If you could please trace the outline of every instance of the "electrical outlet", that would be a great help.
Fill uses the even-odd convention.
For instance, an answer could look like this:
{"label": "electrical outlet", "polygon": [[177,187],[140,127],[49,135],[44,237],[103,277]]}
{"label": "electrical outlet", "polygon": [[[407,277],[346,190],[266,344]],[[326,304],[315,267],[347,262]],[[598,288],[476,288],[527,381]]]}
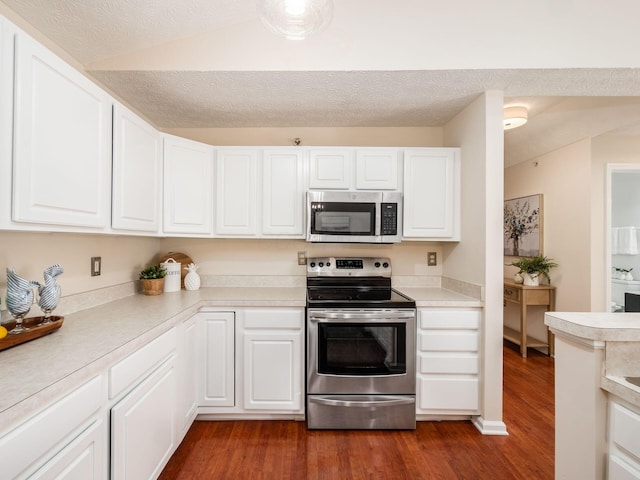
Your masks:
{"label": "electrical outlet", "polygon": [[430,266],[437,266],[437,253],[435,252],[428,252],[427,257],[427,265]]}
{"label": "electrical outlet", "polygon": [[306,265],[306,251],[299,251],[297,255],[298,255],[298,265]]}
{"label": "electrical outlet", "polygon": [[91,257],[91,276],[97,276],[101,275],[101,257]]}

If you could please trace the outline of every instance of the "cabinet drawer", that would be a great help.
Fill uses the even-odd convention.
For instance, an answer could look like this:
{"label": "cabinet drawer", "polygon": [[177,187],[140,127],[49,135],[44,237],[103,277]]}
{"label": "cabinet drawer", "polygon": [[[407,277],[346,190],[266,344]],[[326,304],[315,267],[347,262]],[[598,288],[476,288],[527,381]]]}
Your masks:
{"label": "cabinet drawer", "polygon": [[516,302],[520,302],[521,289],[516,289],[509,287],[504,287],[503,293],[504,299],[509,300]]}
{"label": "cabinet drawer", "polygon": [[479,336],[477,332],[471,331],[423,331],[419,333],[419,350],[423,352],[459,352],[463,351],[470,352],[476,352],[478,349]]}
{"label": "cabinet drawer", "polygon": [[420,328],[429,329],[478,329],[480,325],[480,311],[476,310],[419,310],[419,316],[420,320],[419,324]]}
{"label": "cabinet drawer", "polygon": [[640,480],[640,465],[634,466],[630,465],[622,459],[614,455],[610,455],[608,465],[608,480]]}
{"label": "cabinet drawer", "polygon": [[419,373],[426,374],[441,374],[445,373],[456,374],[478,374],[478,354],[464,354],[466,353],[454,354],[422,353],[419,356]]}
{"label": "cabinet drawer", "polygon": [[249,329],[272,329],[276,328],[289,329],[302,329],[304,325],[304,309],[248,309],[243,311],[244,323],[244,328]]}
{"label": "cabinet drawer", "polygon": [[611,403],[611,439],[613,443],[623,450],[634,456],[640,462],[640,415],[616,403]]}
{"label": "cabinet drawer", "polygon": [[418,382],[419,393],[418,408],[426,410],[467,411],[475,411],[478,407],[478,382],[477,378],[441,378],[419,377]]}
{"label": "cabinet drawer", "polygon": [[157,365],[176,349],[177,343],[175,329],[172,329],[162,335],[112,367],[109,372],[109,398],[113,399],[125,390],[132,386],[146,373],[150,371],[153,367]]}
{"label": "cabinet drawer", "polygon": [[103,400],[102,377],[96,377],[17,428],[0,440],[0,450],[5,461],[0,462],[0,479],[12,479],[36,462],[46,453],[60,444],[64,445],[63,440],[99,410]]}

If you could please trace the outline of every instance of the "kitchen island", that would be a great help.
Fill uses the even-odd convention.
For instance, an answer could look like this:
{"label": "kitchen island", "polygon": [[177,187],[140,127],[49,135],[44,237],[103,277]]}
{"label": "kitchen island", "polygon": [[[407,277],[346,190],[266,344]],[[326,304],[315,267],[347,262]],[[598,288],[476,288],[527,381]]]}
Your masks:
{"label": "kitchen island", "polygon": [[[632,418],[640,407],[640,388],[628,382],[625,378],[640,376],[640,314],[630,313],[575,313],[549,312],[545,315],[545,323],[555,335],[555,479],[565,479],[640,478],[636,476],[616,477],[615,472],[617,459],[615,446],[611,441],[617,434],[613,428],[610,415],[614,405],[622,405]],[[640,438],[640,424],[627,423],[633,430],[635,438]],[[624,468],[634,469],[632,457],[629,463],[623,459]]]}

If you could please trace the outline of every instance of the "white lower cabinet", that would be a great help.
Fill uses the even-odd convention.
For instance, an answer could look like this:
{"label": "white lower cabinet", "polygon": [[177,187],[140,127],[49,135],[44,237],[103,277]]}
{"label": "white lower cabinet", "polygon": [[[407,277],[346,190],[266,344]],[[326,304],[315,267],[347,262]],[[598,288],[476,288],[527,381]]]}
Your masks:
{"label": "white lower cabinet", "polygon": [[232,311],[202,311],[197,314],[200,334],[198,364],[201,369],[199,403],[201,413],[234,415],[250,414],[254,416],[304,413],[303,395],[304,359],[304,308],[239,308]]}
{"label": "white lower cabinet", "polygon": [[175,401],[176,383],[175,356],[171,356],[147,378],[130,392],[111,409],[111,480],[128,479],[144,480],[157,478],[168,461],[176,447],[175,420]]}
{"label": "white lower cabinet", "polygon": [[198,399],[198,394],[197,345],[198,334],[197,327],[197,317],[194,316],[180,324],[178,331],[177,384],[176,411],[176,419],[177,445],[181,442],[194,420],[197,413]]}
{"label": "white lower cabinet", "polygon": [[479,309],[467,309],[426,308],[418,310],[418,319],[417,411],[418,415],[467,415],[479,413],[479,335],[481,320],[481,313]]}
{"label": "white lower cabinet", "polygon": [[243,311],[240,318],[242,345],[243,407],[247,410],[302,412],[303,382],[304,363],[303,358],[303,330],[304,313],[302,309],[248,309]]}
{"label": "white lower cabinet", "polygon": [[107,475],[106,462],[107,449],[105,444],[103,404],[103,376],[98,376],[84,384],[43,410],[0,438],[0,449],[4,459],[0,464],[0,476],[3,480],[32,478],[45,479],[105,479]]}
{"label": "white lower cabinet", "polygon": [[93,423],[50,461],[29,478],[33,480],[83,480],[90,479],[94,480],[106,478],[105,471],[106,462],[104,460],[106,451],[105,444],[105,423],[101,418]]}
{"label": "white lower cabinet", "polygon": [[640,412],[629,405],[625,405],[610,398],[609,405],[609,433],[608,480],[640,480]]}

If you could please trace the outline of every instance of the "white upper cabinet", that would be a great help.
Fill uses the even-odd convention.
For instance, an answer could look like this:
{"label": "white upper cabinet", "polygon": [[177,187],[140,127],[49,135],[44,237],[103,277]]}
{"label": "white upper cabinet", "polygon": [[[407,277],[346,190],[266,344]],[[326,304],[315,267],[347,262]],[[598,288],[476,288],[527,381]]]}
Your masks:
{"label": "white upper cabinet", "polygon": [[216,155],[216,235],[245,236],[257,235],[257,199],[260,194],[258,190],[258,157],[259,150],[254,148],[228,148],[217,150]]}
{"label": "white upper cabinet", "polygon": [[263,171],[262,232],[263,236],[285,236],[302,238],[304,234],[304,214],[305,190],[304,186],[305,166],[303,151],[298,149],[264,149],[263,154]]}
{"label": "white upper cabinet", "polygon": [[337,189],[346,190],[351,189],[353,173],[353,150],[348,148],[318,148],[309,150],[309,188],[314,189]]}
{"label": "white upper cabinet", "polygon": [[155,233],[159,232],[162,200],[162,149],[161,136],[157,130],[135,114],[117,103],[114,107],[113,136],[113,188],[112,211],[112,228],[124,230]]}
{"label": "white upper cabinet", "polygon": [[163,229],[164,233],[170,233],[202,236],[212,234],[213,216],[213,165],[214,151],[212,146],[169,135],[163,135],[164,155],[164,197],[163,212],[164,216]]}
{"label": "white upper cabinet", "polygon": [[443,240],[456,241],[460,239],[460,152],[458,148],[419,148],[404,150],[404,207],[403,240]]}
{"label": "white upper cabinet", "polygon": [[103,90],[48,50],[24,34],[17,34],[15,42],[16,67],[15,76],[14,146],[13,171],[14,178],[13,205],[13,221],[97,229],[107,229],[110,217],[112,121],[112,100]]}
{"label": "white upper cabinet", "polygon": [[370,149],[358,149],[356,152],[356,177],[355,186],[357,190],[400,190],[398,181],[400,164],[399,158],[400,152],[396,149],[388,149],[372,148]]}
{"label": "white upper cabinet", "polygon": [[0,228],[5,228],[10,224],[11,216],[12,145],[13,101],[14,34],[12,27],[4,18],[0,16]]}

